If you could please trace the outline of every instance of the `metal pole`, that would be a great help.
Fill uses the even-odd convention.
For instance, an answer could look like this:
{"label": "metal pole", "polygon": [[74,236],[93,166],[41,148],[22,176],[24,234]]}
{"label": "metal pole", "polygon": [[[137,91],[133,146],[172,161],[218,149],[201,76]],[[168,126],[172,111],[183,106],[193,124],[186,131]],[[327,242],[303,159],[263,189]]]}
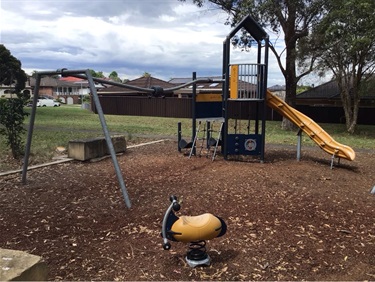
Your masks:
{"label": "metal pole", "polygon": [[[192,95],[192,141],[196,139],[196,121],[197,117],[196,108],[196,90],[197,88],[195,83],[193,84]],[[197,76],[196,77],[196,72],[193,72],[192,75],[192,80],[195,81]],[[196,152],[196,149],[193,145],[191,153],[192,152],[195,156]],[[194,146],[194,141],[193,144]]]}
{"label": "metal pole", "polygon": [[[145,92],[153,94],[156,90],[152,88],[147,88],[139,87],[131,85],[119,83],[98,78],[93,78],[93,80],[99,83],[111,85],[134,90]],[[203,79],[193,80],[184,84],[169,88],[167,88],[163,89],[164,93],[171,93],[176,90],[198,83],[206,83],[210,82],[214,83],[217,82],[219,83],[224,81],[221,79],[212,79],[206,78],[208,79]],[[64,76],[70,75],[79,78],[86,79],[87,77],[81,74],[77,71],[64,70],[60,72],[63,74],[64,72]]]}
{"label": "metal pole", "polygon": [[177,134],[178,132],[177,138],[178,136],[178,145],[177,143],[178,148],[178,152],[181,152],[180,143],[180,142],[182,138],[182,126],[181,122],[178,122],[178,130]]}
{"label": "metal pole", "polygon": [[302,141],[302,129],[300,129],[297,134],[297,161],[300,161],[301,157],[301,153]]}
{"label": "metal pole", "polygon": [[116,156],[112,141],[110,136],[103,112],[97,92],[95,86],[94,81],[91,74],[89,70],[86,70],[86,76],[89,82],[89,84],[90,90],[93,96],[93,98],[100,120],[105,137],[108,149],[109,149],[113,163],[116,173],[123,195],[126,205],[129,209],[131,206],[131,204],[121,172]]}
{"label": "metal pole", "polygon": [[228,135],[228,122],[229,118],[228,109],[229,84],[229,77],[230,49],[230,39],[231,38],[227,37],[223,44],[223,77],[225,80],[223,90],[223,108],[224,126],[223,145],[222,147],[224,159],[227,160],[228,156],[227,150],[228,144],[227,145]]}
{"label": "metal pole", "polygon": [[29,158],[32,139],[34,124],[36,112],[38,96],[39,92],[40,83],[41,79],[41,75],[38,73],[36,73],[36,79],[34,92],[32,108],[30,117],[28,133],[26,146],[23,166],[22,173],[22,180],[21,180],[23,184],[26,184],[27,178],[27,173]]}
{"label": "metal pole", "polygon": [[[261,156],[261,160],[262,164],[264,162],[265,150],[265,145],[266,125],[266,117],[267,105],[266,96],[267,90],[268,70],[268,66],[269,46],[269,39],[268,34],[265,39],[264,62],[264,69],[262,73],[263,74],[261,94],[263,109],[262,108],[263,113],[262,120],[262,143]],[[261,48],[260,46],[257,48]]]}
{"label": "metal pole", "polygon": [[[212,132],[211,127],[211,122],[208,120],[206,120],[206,126],[207,124],[206,129],[207,129],[206,134],[206,148],[208,149],[210,147],[209,142],[210,139],[212,134],[210,133]],[[214,122],[213,120],[212,125],[213,127]]]}

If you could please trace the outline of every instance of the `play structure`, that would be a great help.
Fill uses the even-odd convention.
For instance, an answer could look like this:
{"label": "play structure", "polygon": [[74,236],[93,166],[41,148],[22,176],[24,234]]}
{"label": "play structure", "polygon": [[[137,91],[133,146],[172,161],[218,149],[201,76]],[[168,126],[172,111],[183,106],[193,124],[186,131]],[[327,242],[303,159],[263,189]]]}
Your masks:
{"label": "play structure", "polygon": [[[260,160],[264,161],[265,139],[266,102],[268,57],[269,39],[267,34],[250,16],[246,16],[242,20],[227,36],[223,44],[223,59],[222,82],[223,85],[221,95],[210,99],[204,97],[205,95],[210,96],[215,95],[211,93],[196,93],[196,88],[193,88],[192,103],[193,103],[192,124],[193,131],[191,141],[188,142],[181,138],[181,134],[179,134],[179,150],[186,148],[190,148],[189,157],[197,154],[197,145],[200,141],[200,149],[198,155],[203,149],[205,142],[214,161],[219,146],[224,158],[227,159],[231,156],[250,155],[255,155],[260,156]],[[240,30],[245,30],[252,38],[253,45],[257,47],[257,59],[255,63],[251,64],[230,64],[230,52],[231,40]],[[239,126],[240,120],[231,111],[230,105],[229,101],[241,102],[246,107],[250,107],[256,111],[255,115],[254,126],[250,127],[250,118],[246,127]],[[216,139],[212,135],[212,122],[220,123]],[[203,124],[203,132],[200,132]],[[235,124],[231,128],[229,124]],[[177,131],[181,132],[180,127]]]}
{"label": "play structure", "polygon": [[163,219],[161,234],[163,238],[163,247],[166,251],[171,249],[171,245],[169,241],[173,241],[185,243],[189,243],[189,249],[185,258],[190,267],[194,267],[202,265],[210,265],[211,260],[206,251],[206,240],[211,240],[217,237],[223,236],[226,232],[226,223],[221,218],[209,213],[202,214],[197,216],[181,216],[179,217],[174,213],[179,211],[181,207],[176,196],[171,195],[170,198],[171,203],[166,212]]}
{"label": "play structure", "polygon": [[[306,133],[317,145],[331,156],[331,169],[335,158],[342,158],[353,161],[355,157],[355,153],[353,149],[337,142],[317,124],[311,119],[287,104],[281,99],[267,90],[268,55],[269,39],[267,33],[248,15],[229,33],[223,45],[223,85],[220,100],[216,94],[208,93],[197,93],[193,87],[192,101],[193,105],[192,120],[192,138],[189,142],[182,138],[181,124],[178,125],[178,138],[179,150],[189,149],[189,157],[202,154],[203,149],[207,149],[207,156],[214,160],[217,152],[221,151],[225,160],[231,156],[250,155],[259,156],[261,161],[264,162],[266,119],[266,107],[268,106],[291,121],[300,129],[298,133],[297,157],[299,161],[301,153],[302,132]],[[257,56],[256,63],[250,64],[230,64],[230,46],[231,40],[236,33],[243,29],[253,38],[253,47],[257,47]],[[229,101],[234,102],[241,102],[243,106],[251,108],[255,115],[254,125],[250,127],[250,117],[246,126],[239,127],[240,121],[232,111]],[[210,124],[214,121],[220,121],[221,123],[216,139],[213,138]]]}

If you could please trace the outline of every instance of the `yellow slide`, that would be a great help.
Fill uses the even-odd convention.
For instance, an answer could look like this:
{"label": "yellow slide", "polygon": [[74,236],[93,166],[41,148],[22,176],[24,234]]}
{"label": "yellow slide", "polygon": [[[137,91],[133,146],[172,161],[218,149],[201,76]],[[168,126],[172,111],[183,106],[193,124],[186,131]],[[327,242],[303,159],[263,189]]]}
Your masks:
{"label": "yellow slide", "polygon": [[333,155],[336,157],[343,158],[351,161],[355,159],[355,152],[351,147],[341,144],[337,142],[316,123],[311,119],[297,110],[290,106],[281,99],[274,95],[269,91],[267,91],[267,105],[277,111],[278,113],[287,118],[302,130],[322,149],[331,155]]}

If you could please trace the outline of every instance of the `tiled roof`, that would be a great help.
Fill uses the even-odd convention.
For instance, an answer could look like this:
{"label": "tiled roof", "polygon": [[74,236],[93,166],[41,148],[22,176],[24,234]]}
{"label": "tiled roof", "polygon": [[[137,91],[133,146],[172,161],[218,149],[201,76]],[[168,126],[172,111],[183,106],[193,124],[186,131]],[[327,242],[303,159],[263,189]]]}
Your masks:
{"label": "tiled roof", "polygon": [[58,80],[62,81],[66,81],[73,82],[83,81],[83,79],[75,77],[69,76],[65,77],[62,77]]}
{"label": "tiled roof", "polygon": [[[129,85],[148,89],[154,86],[158,86],[164,88],[170,88],[175,86],[175,85],[163,80],[149,76],[144,76],[127,82],[123,85]],[[100,92],[123,93],[139,93],[141,92],[137,91],[118,86],[111,86],[100,90]]]}
{"label": "tiled roof", "polygon": [[284,91],[286,90],[286,86],[284,85],[280,86],[282,85],[274,85],[270,87],[267,88],[272,92],[277,91]]}
{"label": "tiled roof", "polygon": [[[340,91],[338,85],[338,83],[334,80],[328,82],[308,90],[303,92],[298,95],[297,94],[297,99],[340,99]],[[370,92],[363,93],[362,99],[366,100],[367,99],[374,99],[375,93],[374,89],[369,91]]]}
{"label": "tiled roof", "polygon": [[144,76],[127,82],[126,84],[128,84],[134,86],[145,88],[149,88],[153,86],[158,86],[164,88],[168,88],[176,86],[166,81],[150,76]]}
{"label": "tiled roof", "polygon": [[191,76],[190,78],[172,78],[170,81],[169,79],[169,83],[176,84],[184,84],[192,80]]}
{"label": "tiled roof", "polygon": [[[200,91],[221,91],[222,89],[222,82],[200,82],[196,84],[197,86],[197,90]],[[168,82],[176,85],[180,85],[185,84],[192,81],[192,80],[191,76],[190,78],[173,78]],[[198,77],[195,79],[200,80],[205,80],[203,79],[210,80],[220,80],[223,78],[220,76],[212,76],[208,77]],[[178,91],[183,92],[191,92],[192,85],[190,85]]]}
{"label": "tiled roof", "polygon": [[[171,78],[173,79],[169,80],[169,83],[178,84],[183,84],[192,81],[192,77],[187,77],[189,78]],[[204,77],[197,77],[197,79],[208,79],[217,80],[222,79],[222,76],[206,76]]]}
{"label": "tiled roof", "polygon": [[331,81],[329,82],[328,82],[313,88],[305,91],[297,95],[297,99],[304,99],[308,98],[313,99],[323,99],[321,98],[330,99],[336,99],[340,97],[340,95],[338,85],[336,81]]}
{"label": "tiled roof", "polygon": [[[62,86],[67,87],[71,87],[76,86],[78,85],[73,82],[67,81],[62,81],[59,79],[52,77],[46,76],[48,77],[42,77],[41,79],[40,86],[45,87],[60,87]],[[30,77],[30,86],[34,87],[36,83],[36,79],[32,77]]]}

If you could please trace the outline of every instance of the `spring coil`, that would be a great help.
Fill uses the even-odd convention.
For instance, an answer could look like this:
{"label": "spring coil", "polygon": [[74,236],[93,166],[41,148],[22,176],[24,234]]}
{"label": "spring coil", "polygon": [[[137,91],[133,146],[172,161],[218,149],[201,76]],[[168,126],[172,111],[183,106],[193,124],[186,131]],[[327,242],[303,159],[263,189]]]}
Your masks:
{"label": "spring coil", "polygon": [[201,260],[206,258],[207,257],[206,248],[206,242],[203,240],[199,240],[201,241],[195,241],[190,243],[189,246],[189,250],[187,256],[189,259],[194,260]]}

